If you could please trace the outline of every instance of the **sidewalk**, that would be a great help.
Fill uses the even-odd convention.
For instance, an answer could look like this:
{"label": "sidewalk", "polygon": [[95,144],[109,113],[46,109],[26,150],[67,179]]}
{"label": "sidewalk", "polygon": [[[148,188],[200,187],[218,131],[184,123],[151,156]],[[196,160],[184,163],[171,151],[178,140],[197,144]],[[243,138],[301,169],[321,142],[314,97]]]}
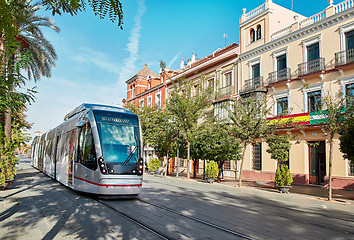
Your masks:
{"label": "sidewalk", "polygon": [[[291,194],[292,193],[307,195],[312,196],[317,198],[320,200],[328,200],[328,190],[325,186],[311,185],[299,185],[293,184],[290,190]],[[334,201],[345,202],[350,202],[354,205],[354,191],[352,190],[336,189],[332,189],[333,193],[332,197]],[[273,183],[258,181],[254,181],[242,180],[242,187],[251,187],[260,189],[265,191],[278,192],[278,190],[274,187]],[[239,182],[234,179],[230,178],[226,178],[221,180],[221,182],[215,182],[215,184],[219,184],[226,185],[232,187],[237,187]],[[197,176],[197,179],[193,179],[191,180],[202,181],[201,176]],[[186,179],[186,176],[182,175],[179,175],[179,178]],[[167,177],[176,177],[172,175]]]}

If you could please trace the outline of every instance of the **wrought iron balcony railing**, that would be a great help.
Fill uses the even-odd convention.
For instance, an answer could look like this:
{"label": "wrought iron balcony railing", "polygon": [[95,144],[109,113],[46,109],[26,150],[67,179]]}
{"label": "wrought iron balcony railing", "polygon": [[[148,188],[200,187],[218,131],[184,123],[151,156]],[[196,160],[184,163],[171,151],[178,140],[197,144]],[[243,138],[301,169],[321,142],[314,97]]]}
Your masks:
{"label": "wrought iron balcony railing", "polygon": [[354,62],[354,49],[348,49],[348,50],[335,53],[335,67],[342,66],[347,64],[352,63]]}
{"label": "wrought iron balcony railing", "polygon": [[242,92],[251,91],[261,87],[264,87],[264,83],[263,78],[261,75],[260,77],[258,77],[246,80],[244,85],[241,91]]}
{"label": "wrought iron balcony railing", "polygon": [[218,89],[217,96],[218,97],[223,97],[228,96],[234,94],[234,86],[232,85],[228,85],[230,86],[223,87]]}
{"label": "wrought iron balcony railing", "polygon": [[281,70],[269,73],[269,84],[275,83],[278,82],[285,80],[290,79],[291,68],[286,68]]}
{"label": "wrought iron balcony railing", "polygon": [[299,64],[298,65],[298,74],[299,76],[303,76],[308,74],[315,73],[320,71],[325,70],[325,59],[323,58],[320,58],[307,62]]}

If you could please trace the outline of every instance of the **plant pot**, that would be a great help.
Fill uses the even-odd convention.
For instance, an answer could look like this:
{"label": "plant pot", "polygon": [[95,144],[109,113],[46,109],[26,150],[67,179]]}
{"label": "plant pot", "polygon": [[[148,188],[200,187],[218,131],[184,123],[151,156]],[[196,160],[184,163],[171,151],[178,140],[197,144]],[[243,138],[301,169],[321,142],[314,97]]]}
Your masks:
{"label": "plant pot", "polygon": [[207,177],[206,180],[208,183],[213,183],[215,180],[215,178],[209,177]]}
{"label": "plant pot", "polygon": [[12,180],[6,180],[5,183],[2,184],[1,187],[2,190],[7,190],[8,186],[12,183]]}
{"label": "plant pot", "polygon": [[291,186],[277,186],[278,189],[280,193],[287,193],[288,195],[289,191],[289,188],[290,190]]}

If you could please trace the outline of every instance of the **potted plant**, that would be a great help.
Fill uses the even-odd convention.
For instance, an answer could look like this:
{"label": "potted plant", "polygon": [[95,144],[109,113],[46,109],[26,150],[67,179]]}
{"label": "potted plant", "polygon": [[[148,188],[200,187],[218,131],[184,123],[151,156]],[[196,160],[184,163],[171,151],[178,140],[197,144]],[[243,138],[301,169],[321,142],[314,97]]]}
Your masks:
{"label": "potted plant", "polygon": [[277,160],[277,169],[275,177],[275,182],[276,186],[281,193],[288,193],[292,182],[293,182],[292,176],[286,163],[289,158],[289,151],[291,147],[289,135],[285,134],[281,135],[280,134],[276,134],[268,136],[267,141],[269,147],[266,151],[271,154],[271,158]]}
{"label": "potted plant", "polygon": [[289,170],[287,165],[280,165],[277,170],[275,177],[275,182],[278,189],[280,193],[289,193],[289,190],[293,181],[292,175],[291,174]]}
{"label": "potted plant", "polygon": [[215,161],[211,161],[206,165],[205,172],[207,178],[207,182],[212,183],[216,180],[214,179],[218,176],[219,170],[218,165]]}
{"label": "potted plant", "polygon": [[157,158],[153,158],[149,161],[148,166],[150,173],[156,173],[156,170],[157,172],[159,165],[160,167],[160,160],[157,159]]}

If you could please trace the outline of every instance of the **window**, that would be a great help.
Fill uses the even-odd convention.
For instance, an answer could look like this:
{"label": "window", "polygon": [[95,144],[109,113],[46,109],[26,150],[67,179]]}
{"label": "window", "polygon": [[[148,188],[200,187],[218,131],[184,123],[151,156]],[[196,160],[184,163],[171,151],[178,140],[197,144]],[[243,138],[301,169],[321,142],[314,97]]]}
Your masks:
{"label": "window", "polygon": [[308,94],[308,108],[309,112],[313,112],[320,111],[321,109],[321,92],[319,89],[318,91],[310,92]]}
{"label": "window", "polygon": [[345,93],[346,98],[346,102],[347,106],[352,105],[354,102],[354,83],[350,83],[352,84],[348,84],[345,86],[346,90],[345,88],[346,95]]}
{"label": "window", "polygon": [[157,95],[156,93],[155,100],[155,107],[156,109],[161,108],[161,95],[159,92]]}
{"label": "window", "polygon": [[354,49],[354,30],[351,31],[346,33],[345,34],[346,50],[353,49]]}
{"label": "window", "polygon": [[184,167],[184,161],[185,163],[184,159],[179,158],[179,165],[180,167]]}
{"label": "window", "polygon": [[224,120],[228,119],[229,111],[232,110],[233,106],[234,106],[234,102],[232,101],[224,101],[222,102],[218,102],[214,103],[214,114],[215,120],[219,121],[220,120]]}
{"label": "window", "polygon": [[152,103],[152,97],[150,96],[148,97],[147,98],[147,106],[151,107]]}
{"label": "window", "polygon": [[139,107],[141,110],[144,106],[144,99],[140,99],[142,100],[139,100]]}
{"label": "window", "polygon": [[194,96],[200,95],[199,94],[199,85],[197,84],[195,85],[194,86]]}
{"label": "window", "polygon": [[256,33],[257,37],[256,35],[256,40],[260,40],[261,38],[261,27],[259,24],[257,27],[257,35]]}
{"label": "window", "polygon": [[209,81],[208,79],[208,85],[210,89],[214,90],[214,79],[210,79]]}
{"label": "window", "polygon": [[225,87],[232,85],[232,73],[230,72],[228,74],[227,72],[224,76],[225,82]]}
{"label": "window", "polygon": [[260,76],[260,65],[259,63],[252,66],[252,78],[256,78]]}
{"label": "window", "polygon": [[225,161],[223,167],[224,170],[231,170],[231,167],[230,162],[232,161],[228,160],[230,161]]}
{"label": "window", "polygon": [[81,128],[79,134],[79,140],[78,159],[79,163],[92,170],[96,170],[97,169],[97,165],[95,147],[91,127],[89,123],[87,123],[82,127]]}
{"label": "window", "polygon": [[283,98],[279,98],[278,97],[276,106],[277,108],[277,116],[283,115],[287,115],[288,113],[288,97],[281,97]]}
{"label": "window", "polygon": [[262,158],[261,153],[261,143],[254,143],[253,146],[253,169],[256,170],[261,170],[261,162]]}
{"label": "window", "polygon": [[287,68],[286,54],[279,56],[275,59],[277,59],[277,71],[279,71]]}
{"label": "window", "polygon": [[319,51],[319,44],[318,42],[316,43],[311,45],[307,47],[307,57],[308,62],[313,61],[317,59],[319,59],[320,56]]}
{"label": "window", "polygon": [[351,161],[347,161],[349,162],[349,174],[347,175],[351,176],[354,176],[354,164],[351,164]]}
{"label": "window", "polygon": [[255,41],[255,33],[254,29],[251,29],[250,32],[250,41],[251,43]]}

